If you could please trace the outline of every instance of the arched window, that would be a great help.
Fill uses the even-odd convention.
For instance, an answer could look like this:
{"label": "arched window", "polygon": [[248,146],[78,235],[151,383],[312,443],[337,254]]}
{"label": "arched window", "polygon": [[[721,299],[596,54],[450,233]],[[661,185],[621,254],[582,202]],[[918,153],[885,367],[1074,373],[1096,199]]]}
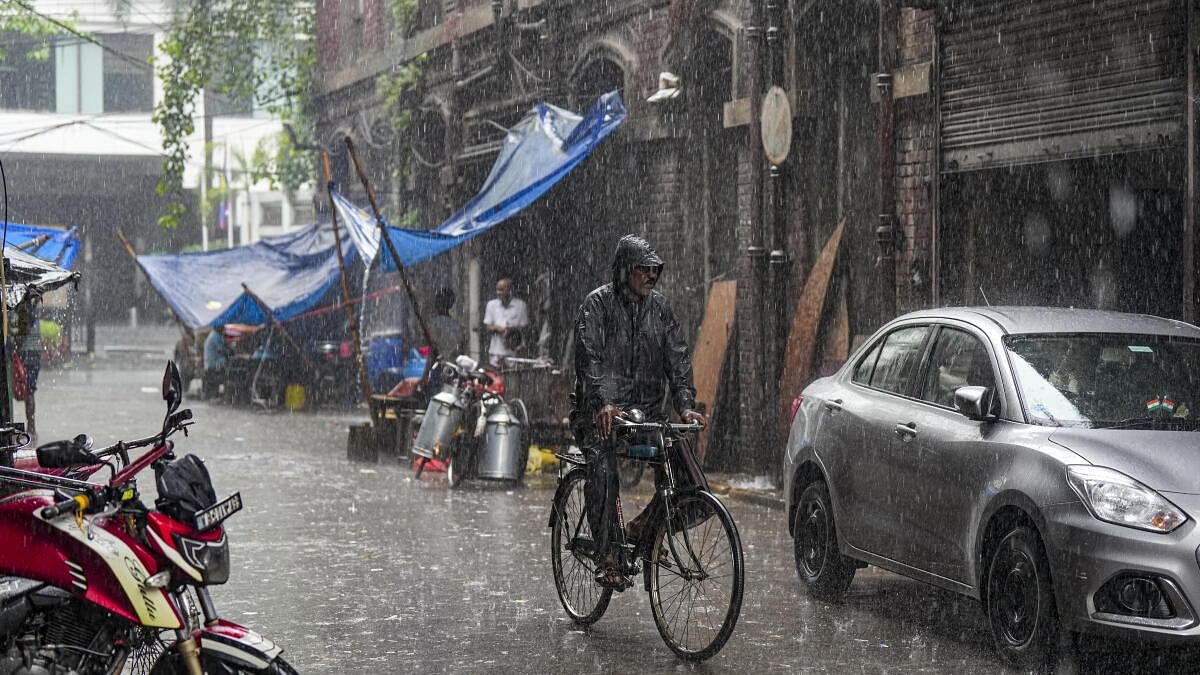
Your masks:
{"label": "arched window", "polygon": [[625,77],[625,71],[618,62],[605,56],[599,56],[589,62],[574,75],[572,86],[573,105],[581,114],[601,95],[616,90],[621,91],[624,99]]}

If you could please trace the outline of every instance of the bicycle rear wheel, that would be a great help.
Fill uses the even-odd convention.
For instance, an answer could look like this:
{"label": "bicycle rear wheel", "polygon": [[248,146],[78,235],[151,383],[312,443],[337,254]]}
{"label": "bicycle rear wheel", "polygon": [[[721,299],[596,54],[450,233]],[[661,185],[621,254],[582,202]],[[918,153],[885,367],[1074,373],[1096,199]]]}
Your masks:
{"label": "bicycle rear wheel", "polygon": [[553,505],[551,544],[552,548],[551,557],[554,580],[561,604],[576,624],[589,625],[600,619],[606,610],[612,595],[612,589],[602,587],[595,581],[596,565],[590,549],[594,541],[586,515],[584,495],[585,472],[576,468],[563,477]]}
{"label": "bicycle rear wheel", "polygon": [[669,517],[660,520],[653,541],[649,564],[649,595],[656,626],[667,645],[680,657],[689,661],[702,661],[716,654],[729,638],[739,617],[744,585],[744,560],[736,525],[723,504],[709,492],[700,491],[684,497],[673,504]]}

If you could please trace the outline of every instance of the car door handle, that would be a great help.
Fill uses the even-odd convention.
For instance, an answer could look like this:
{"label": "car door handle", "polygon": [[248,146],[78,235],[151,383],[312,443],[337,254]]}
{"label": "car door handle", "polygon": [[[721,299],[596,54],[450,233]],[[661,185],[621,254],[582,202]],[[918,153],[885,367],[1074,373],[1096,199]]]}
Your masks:
{"label": "car door handle", "polygon": [[832,412],[840,411],[843,407],[842,403],[842,399],[834,399],[832,400],[826,400],[824,403],[825,407]]}
{"label": "car door handle", "polygon": [[917,435],[916,423],[910,422],[908,423],[897,423],[895,427],[895,433],[902,438],[911,438]]}

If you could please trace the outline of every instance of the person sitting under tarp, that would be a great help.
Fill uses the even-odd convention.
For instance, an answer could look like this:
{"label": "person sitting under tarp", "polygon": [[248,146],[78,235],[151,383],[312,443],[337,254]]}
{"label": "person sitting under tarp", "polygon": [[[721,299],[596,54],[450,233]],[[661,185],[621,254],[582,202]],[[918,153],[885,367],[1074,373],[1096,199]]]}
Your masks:
{"label": "person sitting under tarp", "polygon": [[227,359],[229,351],[225,343],[224,330],[224,324],[212,328],[204,342],[204,372],[202,386],[203,397],[207,399],[214,398],[220,394],[221,386],[225,383]]}

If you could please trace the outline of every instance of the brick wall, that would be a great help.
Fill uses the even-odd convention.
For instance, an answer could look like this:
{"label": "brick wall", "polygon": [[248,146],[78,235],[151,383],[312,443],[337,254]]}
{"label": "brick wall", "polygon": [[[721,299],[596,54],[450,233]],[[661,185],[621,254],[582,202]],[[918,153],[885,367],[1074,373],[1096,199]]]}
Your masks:
{"label": "brick wall", "polygon": [[[933,181],[937,179],[936,146],[936,112],[932,93],[898,100],[895,108],[896,204],[898,223],[904,234],[904,242],[896,267],[897,313],[929,306],[931,302],[931,279],[933,210],[932,195]],[[906,9],[901,12],[899,42],[900,66],[933,60],[933,11]]]}
{"label": "brick wall", "polygon": [[384,0],[365,0],[363,4],[362,42],[366,50],[371,51],[385,47],[390,20]]}
{"label": "brick wall", "polygon": [[[624,96],[630,116],[624,127],[605,143],[622,177],[612,179],[606,199],[613,203],[611,222],[595,225],[617,235],[632,231],[647,236],[668,263],[663,285],[694,342],[707,289],[698,252],[703,250],[702,223],[687,216],[694,200],[697,157],[687,116],[677,108],[647,105],[644,99],[657,89],[657,74],[665,68],[680,69],[680,64],[659,61],[671,28],[668,0],[608,0],[594,3],[552,3],[563,12],[564,25],[548,37],[555,44],[538,48],[565,57],[544,64],[551,79],[548,90],[569,91],[567,77],[586,46],[601,39],[616,40],[628,48],[636,60],[634,71],[627,73]],[[737,341],[729,349],[744,354],[764,328],[751,322],[750,267],[744,253],[750,241],[749,219],[750,171],[745,133],[731,132],[738,160],[723,168],[736,185],[738,216],[734,228],[713,238],[736,252],[737,265],[734,273],[739,280]],[[317,103],[321,139],[326,141],[335,129],[355,125],[358,112],[379,105],[371,81],[326,93]],[[318,0],[318,42],[321,69],[328,74],[352,67],[350,26],[339,23],[339,3],[332,0]],[[760,424],[763,411],[748,407],[745,392],[763,380],[755,359],[743,358],[737,364],[742,389],[730,428],[754,429]],[[363,55],[394,39],[388,35],[384,0],[367,0],[361,20]],[[461,40],[460,62],[464,73],[497,60],[488,28]],[[450,48],[444,45],[430,50],[425,67],[427,91],[450,92],[452,80],[463,75],[449,72]],[[505,77],[472,85],[473,106],[513,96],[515,84]],[[739,460],[749,471],[755,455],[739,448]],[[748,15],[749,0],[733,0],[738,15]],[[489,0],[459,0],[459,8],[484,4]],[[463,106],[456,115],[469,107],[461,90],[454,104]],[[739,81],[745,83],[745,58],[734,61],[741,69]],[[525,65],[540,65],[531,55]],[[745,91],[734,93],[735,98],[747,96]],[[434,189],[450,190],[437,183]]]}
{"label": "brick wall", "polygon": [[316,7],[316,33],[319,69],[324,72],[331,72],[336,68],[340,35],[338,28],[339,0],[319,0]]}

